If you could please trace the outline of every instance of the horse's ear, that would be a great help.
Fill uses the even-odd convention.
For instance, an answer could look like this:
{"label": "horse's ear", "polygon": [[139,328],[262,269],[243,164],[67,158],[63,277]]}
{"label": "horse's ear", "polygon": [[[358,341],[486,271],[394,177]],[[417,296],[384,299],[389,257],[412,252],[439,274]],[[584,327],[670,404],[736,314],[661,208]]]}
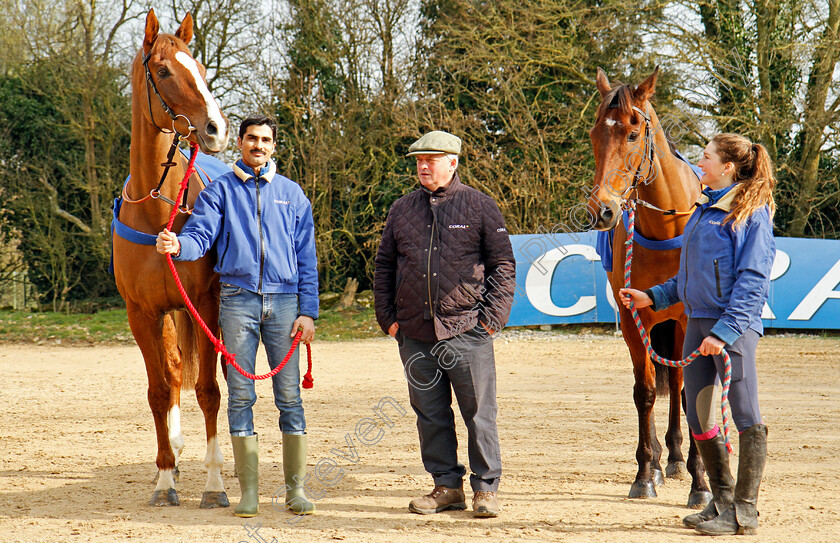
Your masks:
{"label": "horse's ear", "polygon": [[596,82],[596,86],[600,93],[603,99],[611,90],[611,86],[609,81],[604,71],[599,67],[597,70]]}
{"label": "horse's ear", "polygon": [[145,34],[143,45],[144,51],[147,54],[156,40],[160,31],[160,26],[153,9],[150,9],[146,19]]}
{"label": "horse's ear", "polygon": [[645,102],[653,95],[655,88],[659,70],[659,66],[657,66],[652,74],[638,86],[634,92],[634,98],[636,102],[640,104]]}
{"label": "horse's ear", "polygon": [[193,36],[193,20],[191,14],[187,13],[178,29],[175,34],[176,37],[182,40],[185,44],[189,44]]}

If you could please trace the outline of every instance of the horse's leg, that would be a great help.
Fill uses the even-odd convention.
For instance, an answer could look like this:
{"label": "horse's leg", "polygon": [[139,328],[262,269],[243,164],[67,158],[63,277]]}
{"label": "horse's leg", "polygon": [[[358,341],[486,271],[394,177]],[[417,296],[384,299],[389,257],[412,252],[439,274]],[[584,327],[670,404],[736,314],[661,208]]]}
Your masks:
{"label": "horse's leg", "polygon": [[[687,506],[694,509],[703,509],[714,498],[706,482],[704,466],[695,441],[689,430],[689,440],[690,444],[688,457],[687,468],[692,480]],[[684,390],[681,393],[681,400],[684,412],[686,402]]]}
{"label": "horse's leg", "polygon": [[[669,382],[670,396],[669,429],[666,438],[669,450],[669,456],[666,476],[683,479],[686,469],[691,476],[692,482],[687,504],[691,508],[703,508],[713,498],[705,480],[705,472],[694,439],[689,436],[689,446],[688,465],[684,463],[681,449],[682,441],[681,422],[682,418],[681,413],[685,411],[685,400],[683,388],[683,372],[681,368],[672,368]],[[671,358],[677,360],[682,358],[682,346],[684,342],[684,319],[675,322],[673,334],[674,340],[673,352]]]}
{"label": "horse's leg", "polygon": [[[669,383],[669,422],[668,429],[665,435],[666,444],[669,452],[665,475],[670,478],[683,479],[686,474],[686,467],[681,448],[683,438],[681,430],[681,411],[682,372],[681,368],[670,368]],[[670,354],[671,359],[679,359],[680,355]]]}
{"label": "horse's leg", "polygon": [[[652,346],[656,353],[667,358],[674,358],[674,354],[676,342],[675,333],[676,323],[670,319],[653,325],[650,335]],[[671,402],[668,423],[668,427],[665,437],[665,444],[669,451],[666,473],[671,477],[675,456],[680,462],[682,458],[680,449],[679,422],[679,408],[675,413]],[[656,363],[655,368],[657,397],[670,393],[673,401],[673,390],[675,374],[680,371],[664,365]],[[662,469],[660,462],[662,450],[655,428],[653,417],[651,417],[651,438],[654,449],[654,454],[652,465],[654,480],[655,484],[663,484]],[[676,447],[674,440],[675,436],[677,440]],[[674,434],[675,427],[678,434]]]}
{"label": "horse's leg", "polygon": [[168,426],[171,390],[162,338],[163,316],[147,315],[136,303],[126,299],[128,321],[133,334],[144,358],[148,382],[147,396],[154,420],[158,450],[156,458],[156,465],[158,469],[157,483],[149,505],[161,506],[180,505],[174,486],[175,457],[170,444]]}
{"label": "horse's leg", "polygon": [[622,313],[621,326],[625,341],[628,346],[633,364],[635,382],[633,396],[638,415],[639,429],[639,440],[636,453],[638,471],[629,494],[629,498],[645,498],[657,496],[652,478],[651,461],[653,457],[650,431],[653,406],[655,401],[655,378],[653,366],[636,328],[632,318],[629,314]]}
{"label": "horse's leg", "polygon": [[162,336],[170,393],[170,399],[167,414],[167,422],[169,443],[173,453],[174,459],[173,479],[176,484],[179,480],[179,458],[184,446],[184,440],[181,427],[180,416],[180,395],[182,382],[181,363],[181,357],[178,347],[176,330],[172,314],[166,314],[163,318]]}
{"label": "horse's leg", "polygon": [[[208,471],[208,477],[200,506],[202,508],[229,507],[229,502],[222,479],[223,458],[217,435],[217,420],[221,395],[216,377],[217,357],[214,345],[197,326],[193,326],[199,357],[199,366],[198,379],[195,387],[197,400],[205,419],[207,446],[205,458],[205,466]],[[210,330],[218,335],[218,305],[213,296],[206,295],[200,298],[198,311]]]}
{"label": "horse's leg", "polygon": [[[651,448],[651,459],[650,464],[651,478],[655,486],[662,486],[664,483],[663,471],[660,463],[662,451],[662,447],[658,439],[655,423],[655,416],[652,410],[649,419],[649,432]],[[655,371],[660,371],[656,365],[652,363],[654,366]]]}

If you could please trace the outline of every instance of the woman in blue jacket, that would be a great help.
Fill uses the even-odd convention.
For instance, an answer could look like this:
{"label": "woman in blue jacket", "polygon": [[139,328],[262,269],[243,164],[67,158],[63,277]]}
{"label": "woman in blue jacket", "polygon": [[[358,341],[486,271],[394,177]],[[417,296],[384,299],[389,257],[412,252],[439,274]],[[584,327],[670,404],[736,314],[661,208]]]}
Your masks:
{"label": "woman in blue jacket", "polygon": [[[645,291],[630,288],[620,290],[621,302],[629,308],[631,301],[639,308],[650,306],[656,311],[682,301],[688,318],[683,357],[698,349],[701,355],[683,369],[688,423],[709,475],[713,499],[703,511],[685,518],[683,523],[706,535],[755,533],[758,524],[756,502],[766,456],[766,429],[759,410],[755,353],[758,340],[763,333],[761,314],[768,296],[771,270],[775,255],[772,219],[775,207],[772,193],[775,183],[772,161],[764,147],[736,134],[718,134],[706,147],[699,166],[703,171],[702,183],[707,185],[684,231],[685,239],[678,274],[666,282]],[[735,424],[739,431],[739,460],[737,483],[731,475],[723,435],[715,421],[714,390],[716,378],[723,379],[724,364],[721,354],[724,346],[731,357],[732,370],[729,398]]]}

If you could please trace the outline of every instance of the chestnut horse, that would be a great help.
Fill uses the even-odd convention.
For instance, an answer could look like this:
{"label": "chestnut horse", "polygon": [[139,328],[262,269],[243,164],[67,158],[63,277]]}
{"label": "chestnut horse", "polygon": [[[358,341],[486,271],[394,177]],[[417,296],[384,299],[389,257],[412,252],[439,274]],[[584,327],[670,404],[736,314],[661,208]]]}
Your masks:
{"label": "chestnut horse", "polygon": [[[228,123],[206,85],[204,67],[197,63],[187,48],[193,34],[193,19],[188,13],[174,35],[159,34],[159,23],[152,10],[147,16],[143,44],[133,63],[130,174],[117,215],[117,222],[149,240],[150,244],[118,232],[113,235],[113,259],[116,283],[126,303],[129,325],[144,358],[148,380],[148,400],[154,419],[157,442],[157,484],[150,503],[157,506],[178,505],[179,501],[174,487],[178,474],[178,457],[184,444],[180,424],[180,392],[182,387],[194,387],[198,403],[204,415],[207,443],[205,461],[208,477],[201,504],[202,508],[229,506],[221,476],[223,460],[217,437],[217,416],[220,405],[220,392],[216,377],[217,358],[213,345],[183,311],[184,303],[176,287],[165,258],[156,252],[153,238],[167,224],[176,196],[187,165],[179,152],[158,193],[155,189],[161,181],[167,156],[174,138],[180,134],[209,154],[224,150],[228,142]],[[218,331],[219,280],[213,269],[215,257],[209,256],[194,262],[177,263],[177,268],[187,293],[211,330]],[[190,205],[202,186],[195,173],[190,182]],[[180,213],[172,230],[179,231],[187,217]]]}
{"label": "chestnut horse", "polygon": [[[674,240],[681,235],[700,190],[698,180],[689,165],[675,156],[660,122],[649,101],[654,91],[659,68],[638,86],[620,85],[612,88],[603,70],[598,70],[596,84],[602,100],[597,112],[597,120],[590,132],[596,163],[593,188],[587,207],[596,230],[612,231],[613,260],[608,276],[615,301],[619,299],[618,290],[624,286],[626,225],[621,227],[623,204],[631,200],[636,202],[636,236],[654,240]],[[638,414],[639,438],[636,454],[638,471],[629,494],[631,498],[656,497],[655,486],[663,482],[660,461],[662,449],[656,435],[653,412],[657,388],[664,394],[666,387],[670,392],[669,424],[665,437],[668,452],[667,476],[681,478],[687,468],[692,478],[688,507],[703,508],[712,496],[704,479],[704,470],[694,443],[691,439],[687,467],[682,453],[681,411],[682,370],[652,363],[629,310],[618,304],[622,334],[630,352],[634,370],[634,400]],[[669,359],[680,359],[687,318],[680,303],[655,313],[649,308],[639,310],[641,320],[659,354]],[[680,255],[679,242],[676,248],[660,250],[646,248],[637,242],[635,246],[631,279],[633,288],[647,289],[677,274]]]}

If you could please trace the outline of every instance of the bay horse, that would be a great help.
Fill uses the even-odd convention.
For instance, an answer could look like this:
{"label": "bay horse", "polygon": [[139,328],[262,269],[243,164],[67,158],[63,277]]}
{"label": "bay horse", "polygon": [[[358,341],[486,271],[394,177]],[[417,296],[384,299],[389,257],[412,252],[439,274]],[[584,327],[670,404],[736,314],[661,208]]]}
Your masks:
{"label": "bay horse", "polygon": [[[627,236],[627,218],[622,219],[622,208],[630,199],[636,203],[636,240],[631,275],[632,287],[639,289],[649,288],[676,275],[679,265],[681,235],[700,192],[700,185],[690,166],[675,155],[650,101],[655,89],[659,67],[637,87],[620,84],[613,88],[604,72],[598,68],[596,85],[601,97],[595,124],[590,133],[596,164],[593,186],[587,207],[592,226],[612,238],[612,268],[608,276],[614,299],[619,300],[618,290],[624,286],[625,243]],[[635,382],[633,396],[638,415],[639,437],[636,455],[638,470],[629,493],[630,498],[657,497],[655,486],[663,483],[660,461],[662,448],[656,436],[653,408],[657,392],[670,392],[668,427],[665,437],[668,453],[666,477],[682,478],[687,468],[692,480],[688,506],[701,509],[712,497],[704,478],[705,472],[694,442],[691,438],[687,466],[682,453],[681,406],[683,379],[681,368],[670,368],[653,363],[643,343],[630,311],[619,303],[621,332],[632,359]],[[639,310],[641,320],[658,354],[671,359],[680,359],[687,320],[681,303],[654,313],[649,307]],[[651,241],[648,248],[638,243],[640,237]]]}
{"label": "bay horse", "polygon": [[[207,444],[205,460],[208,477],[201,503],[202,508],[229,506],[221,475],[223,460],[217,437],[217,417],[220,405],[220,391],[216,378],[217,359],[214,347],[183,310],[184,303],[176,287],[165,258],[156,252],[153,239],[166,225],[186,169],[185,159],[178,152],[167,175],[163,175],[168,150],[174,150],[173,138],[182,136],[208,154],[225,149],[229,138],[229,123],[206,86],[204,67],[194,59],[187,47],[193,35],[193,19],[188,13],[174,35],[162,34],[154,10],[147,14],[143,44],[134,60],[132,75],[132,114],[129,180],[124,188],[122,203],[115,208],[115,220],[124,229],[113,234],[113,261],[116,284],[126,304],[129,325],[144,358],[148,381],[148,400],[154,419],[157,443],[157,483],[149,504],[156,506],[180,505],[175,486],[178,475],[178,459],[184,444],[180,423],[180,388],[194,387],[198,403],[204,415]],[[181,262],[176,265],[186,291],[211,331],[218,332],[219,281],[214,269],[214,254],[193,262]],[[195,173],[190,181],[188,206],[192,204],[202,185]],[[187,218],[182,212],[176,219],[173,230],[179,232]],[[137,235],[125,236],[125,227]]]}

